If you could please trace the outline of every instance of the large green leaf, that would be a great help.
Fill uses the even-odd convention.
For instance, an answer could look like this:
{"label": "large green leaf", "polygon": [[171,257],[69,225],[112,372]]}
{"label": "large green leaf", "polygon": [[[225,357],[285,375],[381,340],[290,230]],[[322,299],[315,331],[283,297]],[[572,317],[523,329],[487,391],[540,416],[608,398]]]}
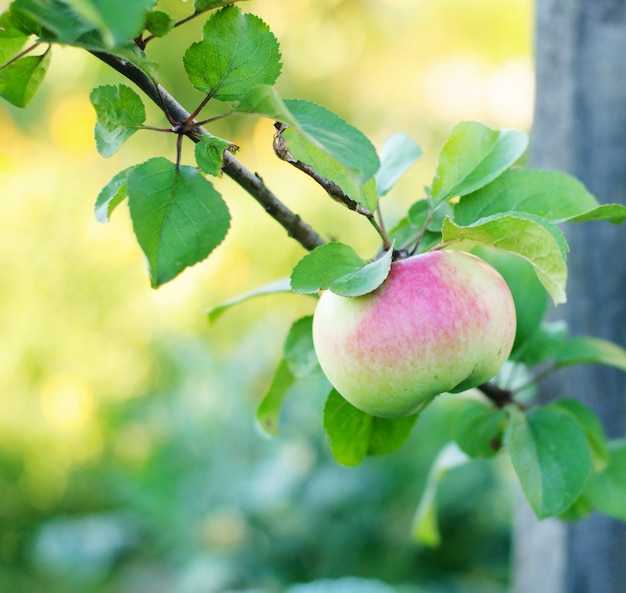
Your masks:
{"label": "large green leaf", "polygon": [[610,220],[617,223],[626,219],[626,207],[619,205],[608,205],[600,206],[597,201],[577,179],[562,172],[521,168],[517,168],[505,172],[490,183],[474,192],[463,196],[455,207],[455,219],[458,224],[467,225],[485,217],[500,213],[513,211],[533,214],[555,222],[593,220]]}
{"label": "large green leaf", "polygon": [[432,185],[432,198],[437,203],[449,197],[465,195],[482,187],[500,175],[516,161],[525,151],[528,141],[524,133],[514,130],[506,130],[496,131],[476,122],[462,122],[455,127],[441,150]]}
{"label": "large green leaf", "polygon": [[2,67],[5,63],[16,55],[24,45],[30,36],[20,29],[13,20],[9,11],[0,14],[0,67]]}
{"label": "large green leaf", "polygon": [[444,243],[469,242],[490,245],[496,248],[522,257],[531,263],[538,277],[556,304],[565,302],[566,298],[565,290],[567,275],[563,237],[558,228],[547,221],[540,221],[520,213],[493,216],[466,227],[459,226],[448,218],[444,221],[442,232]]}
{"label": "large green leaf", "polygon": [[609,341],[597,338],[585,336],[569,339],[559,351],[556,357],[556,366],[559,368],[579,364],[598,364],[612,366],[626,372],[626,350],[617,344]]}
{"label": "large green leaf", "polygon": [[172,279],[186,268],[205,259],[213,249],[221,243],[229,229],[230,219],[228,208],[217,191],[195,168],[184,166],[177,168],[175,164],[163,158],[155,158],[133,168],[128,177],[128,193],[130,210],[134,231],[148,262],[151,285],[156,288]]}
{"label": "large green leaf", "polygon": [[377,203],[377,195],[374,177],[379,168],[380,164],[375,148],[363,133],[328,110],[316,104],[302,100],[286,100],[285,104],[292,116],[298,123],[297,127],[292,126],[283,131],[282,135],[290,152],[294,158],[310,166],[321,176],[334,182],[351,198],[373,211]]}
{"label": "large green leaf", "polygon": [[139,95],[128,86],[121,84],[117,86],[107,85],[94,88],[90,94],[90,100],[96,112],[97,118],[95,129],[95,137],[97,150],[102,156],[107,157],[115,153],[127,139],[137,131],[137,127],[143,124],[145,120],[145,108]]}
{"label": "large green leaf", "polygon": [[16,107],[24,108],[30,102],[39,88],[49,67],[51,51],[47,51],[39,56],[31,56],[23,57],[13,62],[0,70],[0,96]]}
{"label": "large green leaf", "polygon": [[129,43],[140,34],[144,27],[147,15],[155,4],[156,0],[113,0],[65,0],[66,4],[74,9],[81,18],[92,24],[102,37],[105,46],[112,48],[123,46]]}
{"label": "large green leaf", "polygon": [[510,419],[508,433],[508,442],[511,459],[525,496],[533,510],[539,519],[557,515],[568,509],[581,493],[592,472],[592,458],[586,436],[579,424],[569,413],[554,408],[542,407],[523,412],[515,407],[509,407]]}
{"label": "large green leaf", "polygon": [[193,44],[188,48],[184,56],[184,65],[190,81],[196,88],[220,100],[239,100],[256,87],[263,84],[273,85],[280,73],[281,67],[278,42],[265,23],[260,18],[248,13],[244,14],[237,6],[228,6],[215,13],[206,23],[203,29],[203,40]]}
{"label": "large green leaf", "polygon": [[376,289],[384,281],[388,274],[391,266],[392,250],[388,251],[382,256],[372,262],[368,262],[359,257],[353,249],[347,245],[340,243],[327,243],[317,248],[302,258],[295,267],[291,276],[291,286],[294,291],[303,294],[315,293],[323,289],[329,289],[339,295],[351,297],[364,295]]}
{"label": "large green leaf", "polygon": [[606,469],[602,472],[593,476],[585,490],[585,496],[594,507],[606,515],[626,521],[626,441],[618,440],[609,443],[609,461]]}
{"label": "large green leaf", "polygon": [[398,133],[389,138],[382,147],[380,155],[380,167],[376,174],[376,184],[379,197],[385,195],[396,183],[405,172],[422,156],[422,152],[419,146],[409,137],[402,133]]}
{"label": "large green leaf", "polygon": [[324,408],[324,427],[330,442],[331,450],[336,460],[341,464],[352,467],[360,464],[367,455],[379,455],[391,453],[401,446],[408,437],[417,418],[417,414],[411,416],[395,419],[375,417],[355,407],[341,396],[336,390],[332,390]]}

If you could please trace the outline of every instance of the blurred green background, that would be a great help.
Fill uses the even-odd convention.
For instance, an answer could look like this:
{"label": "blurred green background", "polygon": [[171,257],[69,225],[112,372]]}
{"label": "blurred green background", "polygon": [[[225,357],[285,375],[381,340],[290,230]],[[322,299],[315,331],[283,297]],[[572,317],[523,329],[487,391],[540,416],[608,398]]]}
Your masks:
{"label": "blurred green background", "polygon": [[[94,221],[93,204],[100,189],[118,170],[156,155],[174,156],[174,141],[169,135],[140,131],[112,158],[104,160],[95,151],[89,91],[96,84],[121,82],[118,76],[83,51],[55,47],[51,70],[38,96],[24,112],[0,103],[0,592],[5,593],[142,593],[280,592],[293,583],[352,576],[379,579],[406,593],[503,592],[508,587],[510,526],[513,495],[506,466],[476,462],[451,472],[441,488],[440,517],[444,544],[432,550],[410,541],[410,524],[431,463],[450,433],[446,413],[455,400],[440,400],[420,420],[409,442],[394,455],[367,461],[355,470],[333,462],[321,427],[322,395],[313,383],[289,394],[280,437],[269,441],[255,428],[254,409],[270,379],[290,323],[313,310],[313,299],[289,295],[266,297],[238,306],[209,326],[204,311],[225,299],[285,275],[305,252],[227,177],[215,183],[233,211],[233,225],[226,242],[208,259],[157,291],[151,290],[125,208],[119,208],[105,226]],[[426,155],[384,202],[389,226],[415,201],[431,178],[437,152],[455,122],[471,118],[492,126],[528,129],[532,115],[532,4],[527,0],[256,0],[241,5],[265,19],[281,44],[284,66],[277,88],[284,98],[306,98],[329,108],[364,131],[378,147],[394,132],[404,131],[420,144]],[[367,223],[326,198],[311,181],[275,158],[271,148],[272,122],[242,117],[221,122],[210,130],[240,145],[239,159],[324,236],[350,243],[366,258],[377,249],[377,238]],[[187,83],[180,55],[200,34],[201,22],[195,22],[148,46],[149,54],[162,64],[163,84],[191,111],[201,98]],[[191,2],[161,1],[159,7],[181,17],[189,13]],[[148,124],[165,125],[156,109],[148,105]],[[191,146],[184,147],[183,162],[192,162]]]}

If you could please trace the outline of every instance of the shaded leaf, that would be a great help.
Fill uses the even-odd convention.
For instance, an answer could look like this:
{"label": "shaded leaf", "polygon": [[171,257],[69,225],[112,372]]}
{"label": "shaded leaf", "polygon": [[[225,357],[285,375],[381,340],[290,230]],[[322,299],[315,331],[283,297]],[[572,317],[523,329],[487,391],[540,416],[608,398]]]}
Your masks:
{"label": "shaded leaf", "polygon": [[127,184],[128,176],[133,167],[129,167],[117,173],[100,192],[96,200],[95,209],[96,220],[103,223],[108,222],[113,211],[127,196]]}
{"label": "shaded leaf", "polygon": [[508,434],[508,441],[510,456],[524,494],[531,507],[539,519],[557,515],[568,509],[581,493],[592,471],[592,459],[587,439],[579,424],[569,413],[552,408],[535,408],[525,413],[512,406],[509,409],[510,418]]}
{"label": "shaded leaf", "polygon": [[435,203],[454,196],[461,196],[472,192],[492,181],[512,165],[524,152],[529,141],[523,132],[512,130],[496,131],[476,122],[461,122],[453,130],[443,147],[439,157],[432,186],[432,196]]}
{"label": "shaded leaf", "polygon": [[606,515],[626,521],[626,440],[617,440],[609,443],[608,447],[609,455],[609,463],[603,472],[593,475],[585,491],[585,496],[594,507]]}
{"label": "shaded leaf", "polygon": [[391,267],[392,250],[388,250],[383,256],[369,263],[358,256],[352,248],[342,243],[327,243],[317,248],[302,258],[295,267],[291,276],[291,285],[294,291],[303,294],[315,293],[322,289],[329,289],[339,295],[352,297],[367,294],[380,286],[387,276]]}
{"label": "shaded leaf", "polygon": [[90,100],[96,112],[97,118],[95,129],[95,137],[97,150],[102,156],[107,157],[115,153],[125,141],[137,131],[137,127],[143,124],[145,120],[145,108],[141,99],[137,93],[125,85],[121,84],[117,86],[107,85],[94,88],[90,94]]}
{"label": "shaded leaf", "polygon": [[299,377],[303,377],[308,375],[313,371],[319,368],[319,364],[315,352],[313,344],[312,329],[313,316],[305,316],[292,324],[284,345],[284,357],[288,364],[290,369],[294,376]]}
{"label": "shaded leaf", "polygon": [[256,297],[272,294],[287,293],[293,292],[291,288],[290,278],[284,278],[272,282],[233,298],[223,302],[207,311],[207,315],[210,322],[214,322],[227,310],[231,307]]}
{"label": "shaded leaf", "polygon": [[128,177],[128,189],[129,203],[134,232],[147,259],[152,287],[156,288],[172,279],[186,268],[206,258],[213,249],[222,242],[229,228],[230,216],[226,205],[217,191],[195,168],[182,166],[177,170],[176,165],[164,158],[155,158],[133,168]]}
{"label": "shaded leaf", "polygon": [[398,133],[389,138],[382,147],[380,155],[380,167],[376,174],[376,182],[378,195],[383,196],[392,188],[406,171],[422,156],[422,152],[419,146],[409,137],[402,133]]}
{"label": "shaded leaf", "polygon": [[564,321],[560,320],[555,322],[544,322],[532,336],[522,344],[521,348],[515,352],[515,359],[523,363],[528,366],[534,366],[556,357],[566,340],[568,331],[567,325]]}
{"label": "shaded leaf", "polygon": [[397,418],[393,418],[373,417],[369,446],[367,454],[373,456],[390,454],[399,448],[406,440],[409,436],[420,414],[413,414],[413,415]]}
{"label": "shaded leaf", "polygon": [[556,367],[560,368],[577,364],[598,364],[610,366],[617,368],[626,372],[626,350],[620,346],[612,342],[597,338],[584,336],[570,339],[563,346],[556,357]]}
{"label": "shaded leaf", "polygon": [[42,83],[49,66],[51,51],[47,51],[39,56],[29,56],[23,57],[13,62],[0,70],[0,96],[13,105],[17,107],[24,108],[32,99]]}
{"label": "shaded leaf", "polygon": [[566,302],[565,290],[567,271],[562,242],[555,238],[555,233],[560,233],[557,227],[546,221],[538,222],[519,213],[503,215],[496,215],[466,227],[458,226],[449,218],[444,221],[442,232],[444,242],[460,241],[485,244],[522,257],[531,263],[538,277],[556,304]]}
{"label": "shaded leaf", "polygon": [[275,372],[270,385],[263,397],[256,411],[256,419],[259,427],[266,433],[271,436],[277,436],[279,433],[279,417],[284,399],[289,389],[296,380],[290,369],[288,362],[283,358],[280,362]]}
{"label": "shaded leaf", "polygon": [[212,15],[203,27],[203,40],[193,44],[186,51],[184,57],[184,65],[190,81],[196,88],[216,98],[224,101],[241,99],[254,88],[263,84],[273,85],[280,73],[281,67],[278,42],[265,23],[259,18],[249,13],[243,14],[237,6],[227,6]]}
{"label": "shaded leaf", "polygon": [[455,441],[463,452],[471,457],[492,457],[496,455],[502,446],[504,430],[506,426],[507,415],[505,411],[483,402],[471,400],[467,400],[462,408],[457,414],[453,428]]}

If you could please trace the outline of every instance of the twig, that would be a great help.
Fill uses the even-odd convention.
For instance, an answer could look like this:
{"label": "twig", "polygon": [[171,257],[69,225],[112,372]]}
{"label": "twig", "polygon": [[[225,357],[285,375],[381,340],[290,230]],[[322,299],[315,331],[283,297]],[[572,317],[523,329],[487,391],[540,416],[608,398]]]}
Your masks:
{"label": "twig", "polygon": [[483,393],[488,398],[492,401],[497,408],[502,408],[512,404],[521,407],[523,405],[513,399],[513,395],[511,391],[502,389],[492,383],[487,382],[478,386],[477,389]]}
{"label": "twig", "polygon": [[[278,199],[275,195],[264,183],[260,177],[250,171],[228,152],[224,152],[223,172],[237,183],[259,203],[264,207],[265,211],[284,227],[290,237],[296,240],[307,250],[312,250],[325,243],[324,239],[296,214]],[[186,121],[190,115],[164,88],[153,81],[149,76],[136,66],[126,60],[110,54],[99,52],[91,52],[95,56],[134,83],[144,92],[146,96],[175,121],[180,122]],[[190,131],[186,134],[194,143],[199,141],[198,133],[203,134],[208,133],[201,127]]]}

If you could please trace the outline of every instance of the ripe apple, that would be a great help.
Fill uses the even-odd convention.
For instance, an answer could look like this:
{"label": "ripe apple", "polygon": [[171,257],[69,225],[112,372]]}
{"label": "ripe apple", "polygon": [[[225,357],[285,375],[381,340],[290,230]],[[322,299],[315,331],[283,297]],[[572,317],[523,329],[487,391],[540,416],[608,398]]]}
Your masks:
{"label": "ripe apple", "polygon": [[330,382],[344,398],[363,411],[382,417],[398,417],[408,415],[423,409],[437,395],[444,392],[460,392],[476,386],[492,378],[510,354],[516,332],[516,313],[511,293],[506,283],[496,270],[477,257],[465,252],[441,250],[428,252],[393,262],[387,279],[374,291],[361,297],[341,297],[327,289],[321,296],[315,311],[313,323],[314,348],[321,366]]}

